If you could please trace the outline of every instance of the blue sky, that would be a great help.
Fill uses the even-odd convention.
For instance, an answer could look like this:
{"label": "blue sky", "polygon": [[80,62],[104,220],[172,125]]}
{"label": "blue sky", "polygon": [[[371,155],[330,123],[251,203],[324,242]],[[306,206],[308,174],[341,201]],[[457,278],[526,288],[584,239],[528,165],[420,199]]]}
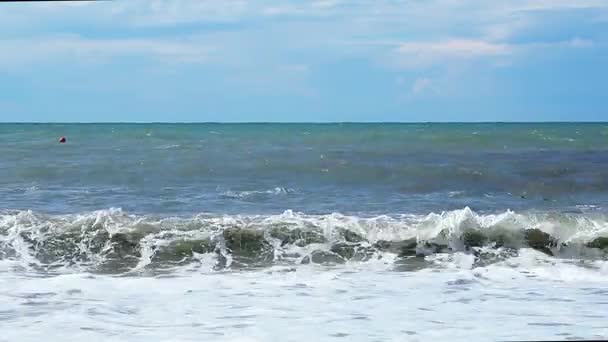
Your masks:
{"label": "blue sky", "polygon": [[94,121],[189,121],[538,121],[608,121],[608,0],[407,0],[310,0],[306,1],[240,0],[116,0],[92,3],[0,3],[0,121]]}

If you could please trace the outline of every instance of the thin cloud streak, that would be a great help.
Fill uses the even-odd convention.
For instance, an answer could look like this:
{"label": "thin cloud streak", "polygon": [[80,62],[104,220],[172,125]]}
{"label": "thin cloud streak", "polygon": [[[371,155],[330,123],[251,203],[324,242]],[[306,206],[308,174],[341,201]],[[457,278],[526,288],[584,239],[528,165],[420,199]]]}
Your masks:
{"label": "thin cloud streak", "polygon": [[0,65],[18,66],[64,59],[72,63],[103,62],[114,58],[133,56],[152,59],[167,63],[178,64],[198,64],[207,62],[209,57],[214,51],[213,47],[204,45],[193,39],[172,40],[152,39],[88,39],[77,36],[65,36],[29,39],[0,40],[0,48],[3,52],[0,56]]}

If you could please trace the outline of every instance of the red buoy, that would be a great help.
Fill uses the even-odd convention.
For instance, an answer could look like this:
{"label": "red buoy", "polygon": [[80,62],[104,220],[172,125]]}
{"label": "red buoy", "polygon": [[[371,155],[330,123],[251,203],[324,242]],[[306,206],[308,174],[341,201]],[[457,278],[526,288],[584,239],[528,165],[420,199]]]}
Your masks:
{"label": "red buoy", "polygon": [[66,138],[63,136],[59,138],[59,143],[66,143],[67,139],[66,141]]}

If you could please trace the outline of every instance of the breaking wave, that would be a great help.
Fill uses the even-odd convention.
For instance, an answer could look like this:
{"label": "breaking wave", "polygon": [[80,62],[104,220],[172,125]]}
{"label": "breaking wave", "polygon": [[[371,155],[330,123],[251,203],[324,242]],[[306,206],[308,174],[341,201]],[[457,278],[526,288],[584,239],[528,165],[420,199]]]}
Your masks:
{"label": "breaking wave", "polygon": [[128,214],[120,209],[103,210],[84,214],[48,215],[27,211],[0,212],[0,260],[12,263],[14,267],[40,271],[66,271],[75,270],[116,274],[135,272],[164,272],[179,267],[195,267],[203,265],[211,270],[256,268],[275,265],[321,264],[328,265],[379,260],[389,263],[397,270],[416,270],[432,266],[434,260],[457,253],[465,253],[473,258],[472,266],[484,266],[518,256],[522,250],[535,250],[550,257],[565,259],[608,260],[608,218],[603,214],[555,213],[518,213],[507,211],[499,214],[481,215],[468,208],[459,210],[422,215],[378,216],[369,218],[337,214],[309,215],[288,210],[279,215],[225,216],[201,214],[189,218],[141,216]]}

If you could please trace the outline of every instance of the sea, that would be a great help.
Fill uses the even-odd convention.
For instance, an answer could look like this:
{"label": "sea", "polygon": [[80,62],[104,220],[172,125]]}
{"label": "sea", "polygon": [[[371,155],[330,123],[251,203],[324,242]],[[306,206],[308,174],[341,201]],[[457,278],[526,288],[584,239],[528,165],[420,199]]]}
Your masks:
{"label": "sea", "polygon": [[0,341],[488,341],[608,339],[608,123],[433,123],[399,124],[384,123],[288,124],[106,124],[0,124]]}

